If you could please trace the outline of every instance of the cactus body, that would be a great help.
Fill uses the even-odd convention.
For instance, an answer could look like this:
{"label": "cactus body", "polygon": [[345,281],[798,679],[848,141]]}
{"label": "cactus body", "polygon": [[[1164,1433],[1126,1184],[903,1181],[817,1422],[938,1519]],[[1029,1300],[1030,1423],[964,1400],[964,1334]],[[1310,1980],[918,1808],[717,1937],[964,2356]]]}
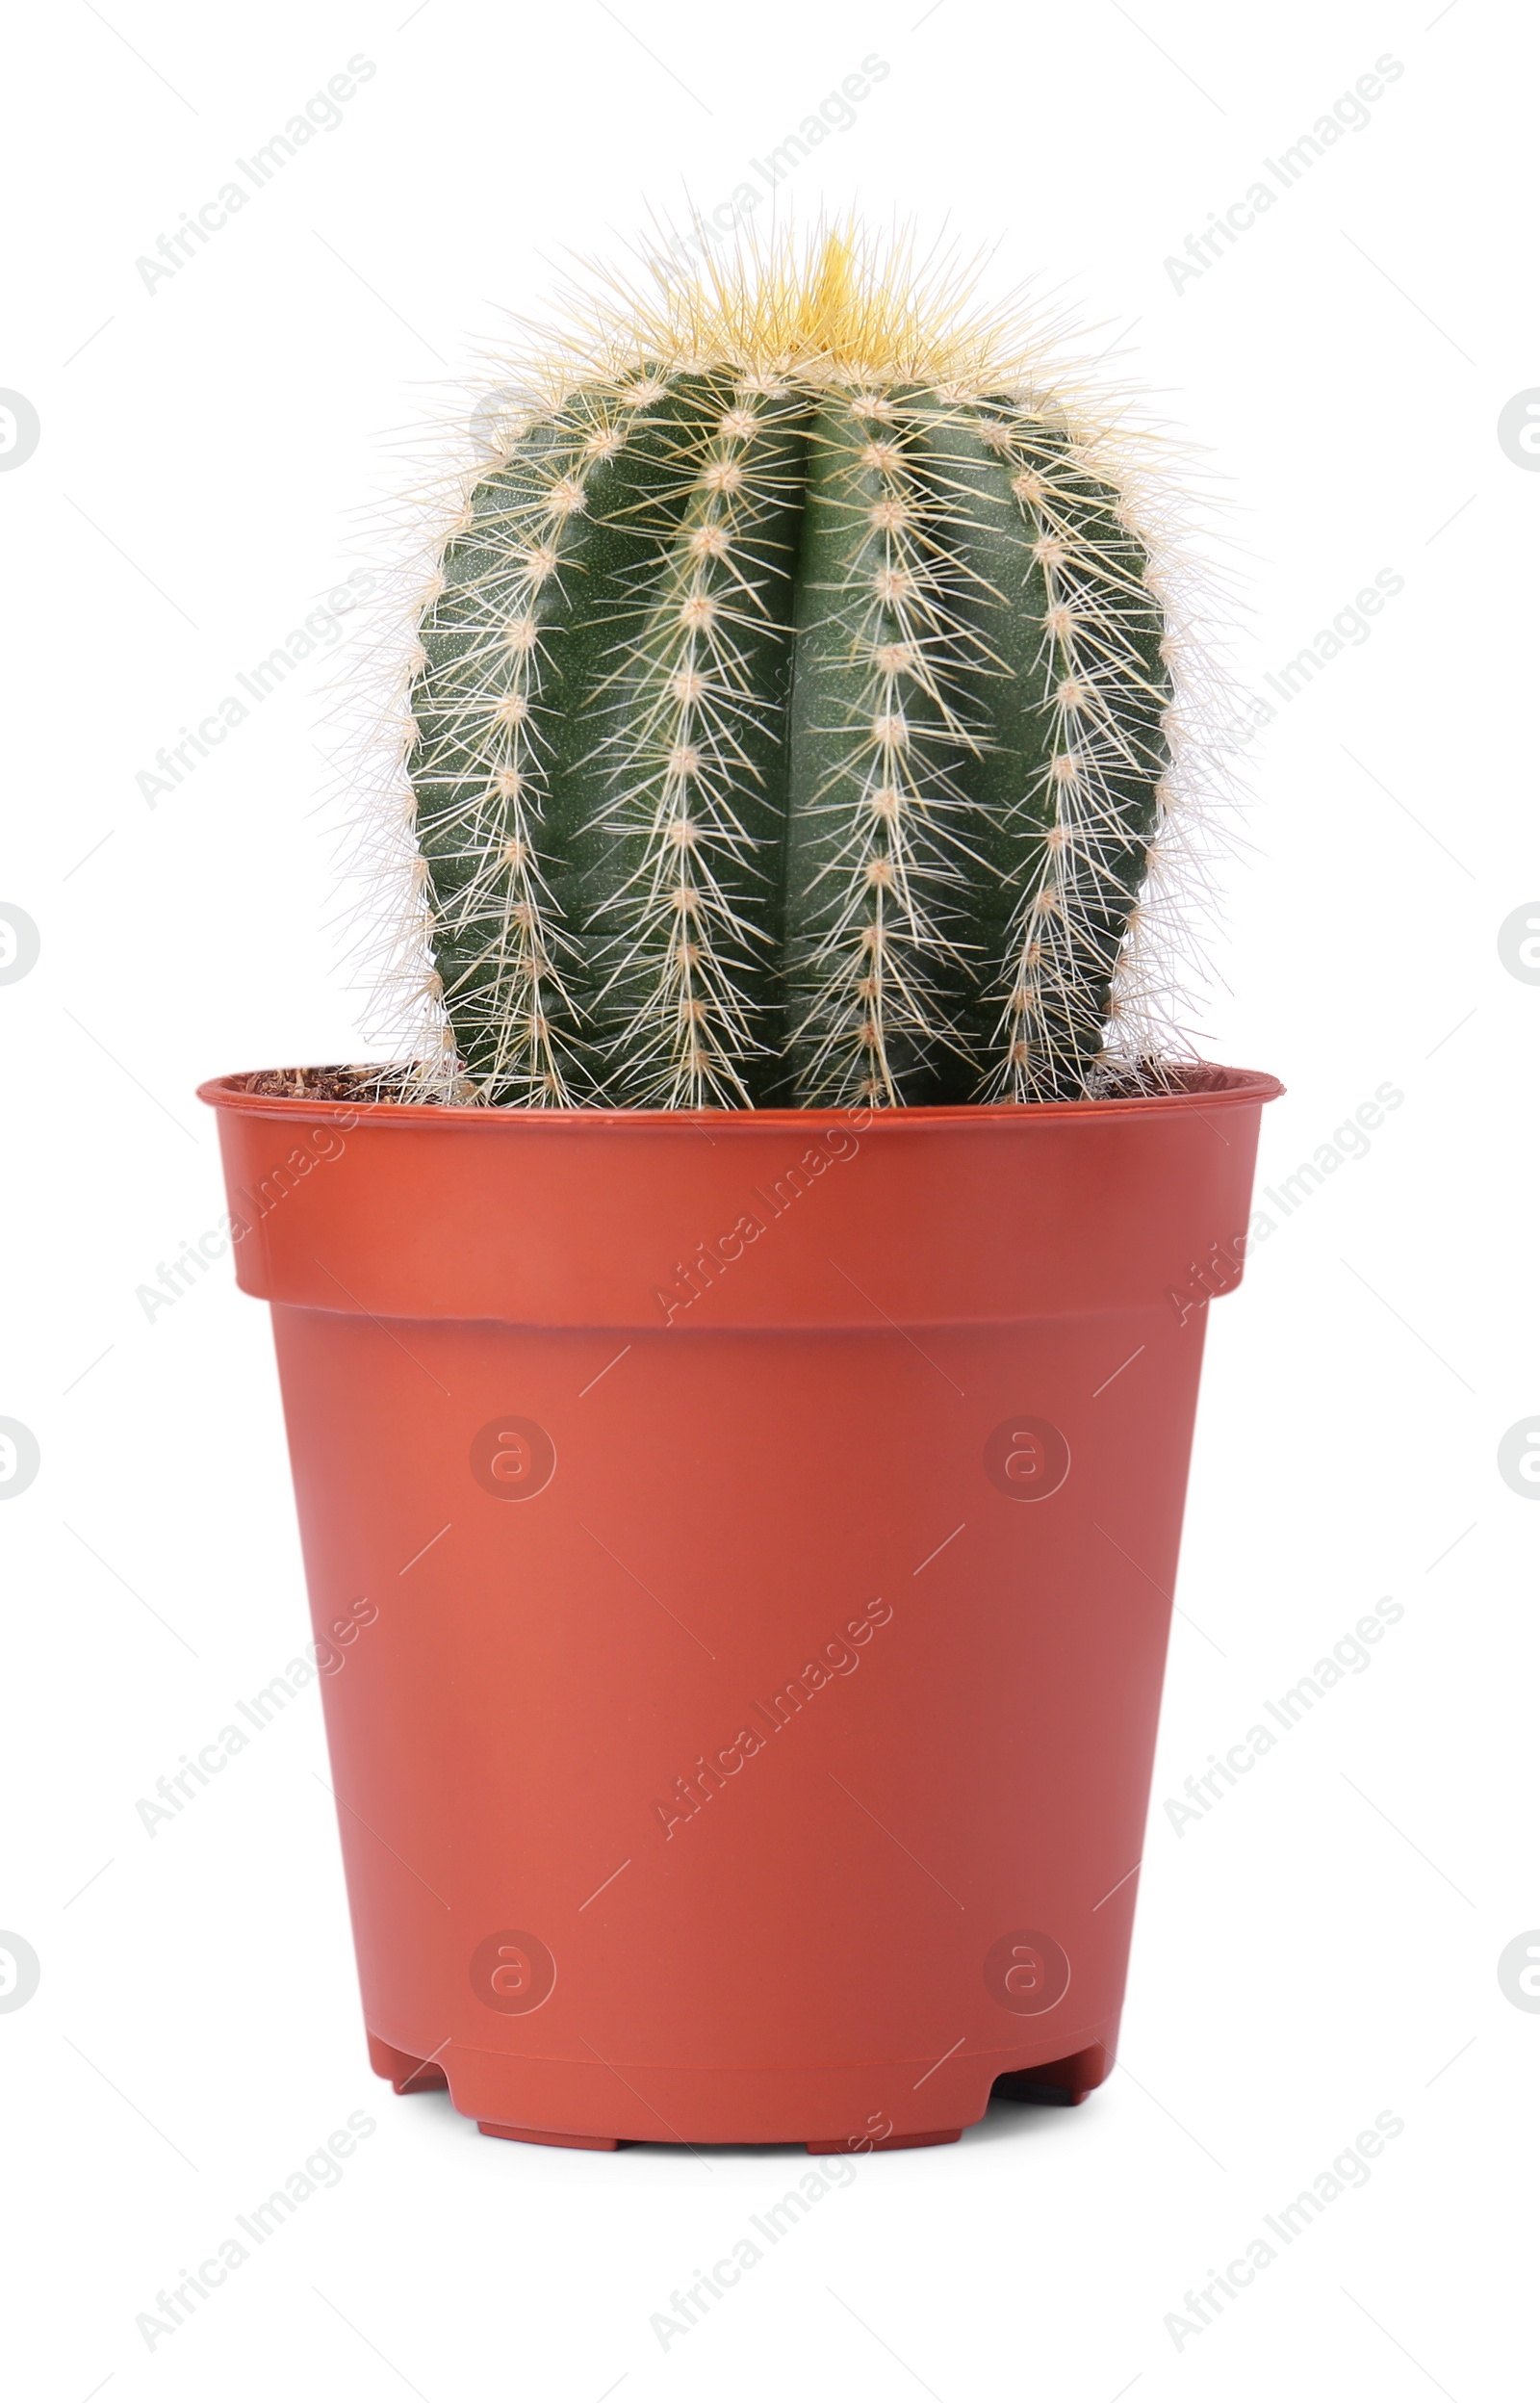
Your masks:
{"label": "cactus body", "polygon": [[436,971],[464,1091],[491,1102],[691,1107],[1027,1100],[1083,1094],[1104,1071],[1117,963],[1148,868],[1167,764],[1165,622],[1119,492],[1095,471],[1057,407],[1012,383],[937,372],[921,341],[877,343],[848,247],[834,243],[768,324],[722,323],[714,348],[646,344],[567,387],[475,482],[422,620],[409,763]]}

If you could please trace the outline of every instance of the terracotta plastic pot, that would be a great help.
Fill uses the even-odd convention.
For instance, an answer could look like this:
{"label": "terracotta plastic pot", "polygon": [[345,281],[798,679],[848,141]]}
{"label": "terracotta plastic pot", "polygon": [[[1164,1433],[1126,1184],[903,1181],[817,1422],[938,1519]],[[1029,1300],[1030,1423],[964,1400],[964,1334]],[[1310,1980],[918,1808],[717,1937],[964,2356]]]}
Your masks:
{"label": "terracotta plastic pot", "polygon": [[271,1303],[371,2054],[400,2091],[439,2083],[489,2132],[552,2143],[805,2141],[813,2151],[945,2141],[983,2114],[993,2086],[1078,2101],[1111,2067],[1124,1985],[1208,1300],[1238,1282],[1266,1075],[1213,1069],[1198,1091],[1125,1101],[862,1113],[519,1113],[258,1098],[230,1078],[201,1088],[218,1113],[241,1285]]}

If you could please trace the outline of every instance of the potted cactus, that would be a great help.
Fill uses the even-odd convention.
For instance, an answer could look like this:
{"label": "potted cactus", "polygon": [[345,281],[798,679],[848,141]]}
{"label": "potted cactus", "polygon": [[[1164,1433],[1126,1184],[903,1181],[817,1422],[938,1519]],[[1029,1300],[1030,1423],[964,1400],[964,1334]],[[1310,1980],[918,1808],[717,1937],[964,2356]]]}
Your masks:
{"label": "potted cactus", "polygon": [[549,2143],[801,2141],[813,2151],[937,2143],[980,2118],[993,2088],[1076,2101],[1108,2074],[1121,2004],[1208,1298],[1239,1280],[1265,1076],[1186,1058],[1158,1026],[1161,865],[1181,834],[1183,668],[1136,491],[1082,404],[1054,396],[1038,354],[851,232],[656,287],[577,334],[464,483],[413,625],[399,814],[417,1029],[398,1066],[259,1072],[214,1082],[242,1286],[270,1302],[316,1630],[346,1668],[323,1692],[371,2055],[400,2092],[440,2084],[487,2132]]}

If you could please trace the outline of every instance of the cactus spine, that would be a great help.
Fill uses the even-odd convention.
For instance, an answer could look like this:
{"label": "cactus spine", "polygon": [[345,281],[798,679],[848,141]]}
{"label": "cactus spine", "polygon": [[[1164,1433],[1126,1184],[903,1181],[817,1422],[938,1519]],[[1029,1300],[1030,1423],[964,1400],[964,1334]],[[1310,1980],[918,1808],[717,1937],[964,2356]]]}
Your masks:
{"label": "cactus spine", "polygon": [[975,326],[959,330],[846,236],[724,286],[673,295],[568,369],[471,488],[421,620],[408,760],[428,935],[461,1096],[497,1103],[697,1107],[1029,1100],[1081,1095],[1142,1068],[1111,1036],[1118,972],[1163,814],[1169,685],[1164,615],[1124,500],[1065,420]]}

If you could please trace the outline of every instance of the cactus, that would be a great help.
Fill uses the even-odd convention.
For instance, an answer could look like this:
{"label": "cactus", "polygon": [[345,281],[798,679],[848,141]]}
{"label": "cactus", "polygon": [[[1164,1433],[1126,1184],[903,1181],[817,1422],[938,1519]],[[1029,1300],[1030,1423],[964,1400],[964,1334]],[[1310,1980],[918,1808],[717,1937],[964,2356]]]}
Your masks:
{"label": "cactus", "polygon": [[848,231],[662,288],[551,366],[547,390],[471,481],[421,614],[406,760],[432,988],[457,1098],[496,1104],[740,1107],[1025,1101],[1078,1096],[1160,1075],[1144,1037],[1126,1031],[1132,943],[1167,805],[1169,646],[1145,544],[1092,439],[999,334]]}

